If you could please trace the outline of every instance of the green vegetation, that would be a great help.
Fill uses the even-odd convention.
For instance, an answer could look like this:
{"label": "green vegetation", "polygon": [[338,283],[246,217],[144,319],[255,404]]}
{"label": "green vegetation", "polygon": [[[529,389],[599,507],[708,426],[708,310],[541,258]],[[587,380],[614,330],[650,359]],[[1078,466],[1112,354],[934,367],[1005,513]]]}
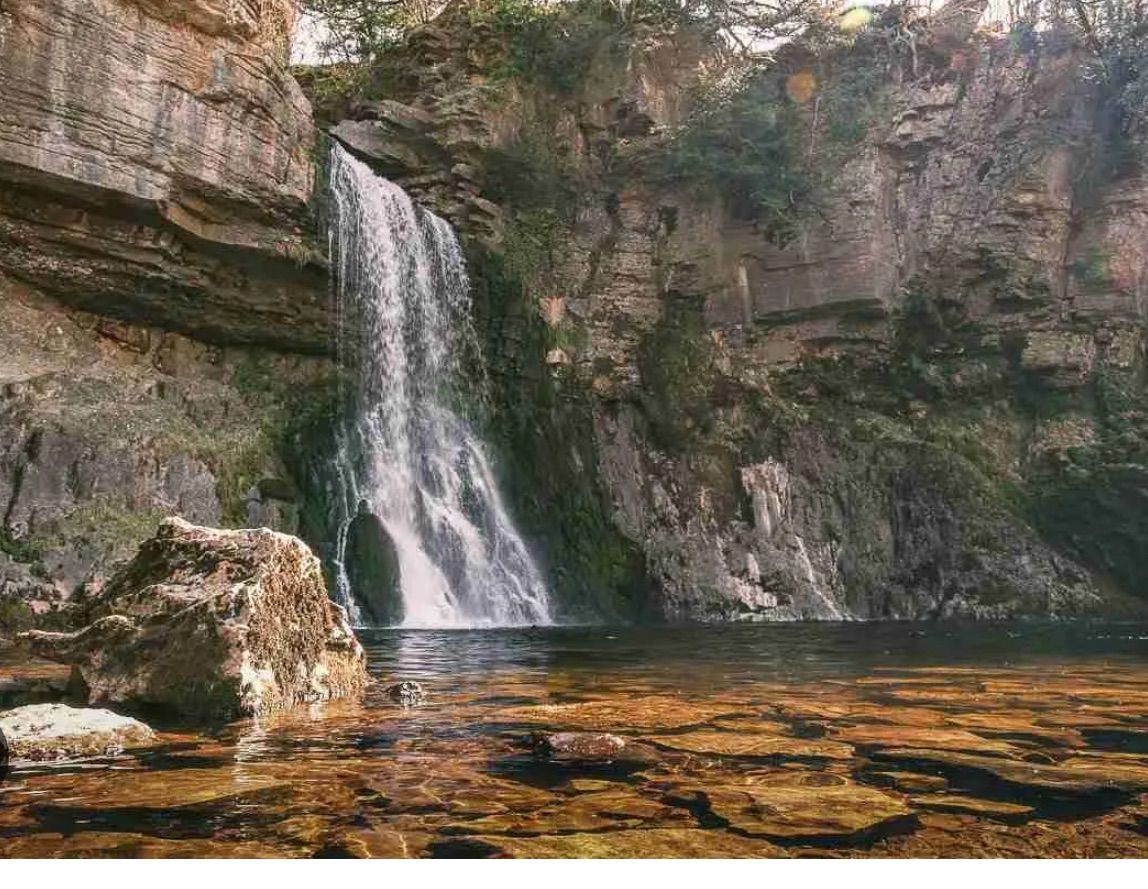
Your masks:
{"label": "green vegetation", "polygon": [[713,366],[712,343],[706,331],[700,305],[669,304],[665,316],[643,342],[639,358],[639,366],[645,385],[638,396],[655,445],[668,453],[685,453],[694,449],[714,431],[714,391],[719,377]]}
{"label": "green vegetation", "polygon": [[[338,412],[340,393],[339,372],[324,374],[301,381],[282,376],[260,356],[250,355],[237,366],[232,382],[251,408],[252,426],[233,435],[229,433],[208,436],[200,442],[200,457],[218,470],[220,500],[224,508],[225,521],[241,525],[246,523],[246,496],[252,485],[267,473],[269,461],[280,460],[297,478],[306,475],[304,465],[316,448],[324,448]],[[303,508],[308,508],[305,496]]]}
{"label": "green vegetation", "polygon": [[113,497],[106,495],[101,495],[81,502],[58,526],[55,533],[49,539],[40,539],[39,543],[42,548],[69,546],[81,541],[107,551],[115,551],[124,555],[153,534],[166,513],[158,509],[137,509],[126,506]]}
{"label": "green vegetation", "polygon": [[646,173],[662,184],[690,187],[700,192],[719,194],[737,217],[758,222],[769,239],[784,245],[794,236],[797,218],[816,209],[818,195],[833,182],[849,153],[864,136],[880,105],[891,61],[891,51],[876,32],[847,35],[829,27],[807,31],[800,49],[772,60],[725,71],[691,103],[696,110],[653,154],[639,158]]}
{"label": "green vegetation", "polygon": [[1081,417],[1092,434],[1035,468],[1030,480],[1032,521],[1049,537],[1077,556],[1083,563],[1109,577],[1129,592],[1141,593],[1148,588],[1148,567],[1142,557],[1144,542],[1148,537],[1148,395],[1141,380],[1129,372],[1099,370],[1090,388],[1075,399],[1060,397],[1061,417]]}
{"label": "green vegetation", "polygon": [[552,374],[545,364],[545,353],[551,346],[551,334],[531,303],[530,293],[501,254],[475,249],[469,259],[478,328],[491,371],[492,397],[488,435],[503,457],[500,487],[514,506],[516,517],[530,538],[539,542],[551,583],[569,618],[637,619],[647,609],[648,581],[642,555],[614,526],[596,458],[590,394],[575,382]]}
{"label": "green vegetation", "polygon": [[1103,291],[1112,287],[1112,278],[1109,257],[1101,250],[1093,248],[1082,257],[1070,264],[1068,270],[1078,284],[1086,290],[1097,291]]}
{"label": "green vegetation", "polygon": [[399,43],[410,29],[429,20],[437,13],[442,5],[432,0],[300,0],[300,10],[313,21],[321,25],[317,46],[313,47],[324,60],[331,63],[370,63]]}
{"label": "green vegetation", "polygon": [[38,562],[44,553],[44,548],[41,541],[35,539],[15,538],[6,528],[0,528],[0,552],[12,559],[19,562],[32,563]]}
{"label": "green vegetation", "polygon": [[573,0],[567,3],[545,4],[524,0],[492,0],[492,2],[470,4],[469,13],[473,24],[488,26],[503,37],[507,45],[505,62],[490,73],[497,79],[520,79],[564,97],[574,93],[594,67],[622,54],[629,44],[627,23],[619,20],[615,5],[601,0]]}
{"label": "green vegetation", "polygon": [[699,110],[666,144],[663,154],[652,157],[654,175],[665,184],[687,184],[699,190],[711,190],[724,197],[734,214],[747,219],[762,219],[771,238],[782,243],[792,238],[795,211],[808,199],[812,189],[811,177],[800,160],[800,152],[793,135],[801,129],[799,109],[777,93],[776,77],[758,72],[728,95],[709,97],[698,103]]}

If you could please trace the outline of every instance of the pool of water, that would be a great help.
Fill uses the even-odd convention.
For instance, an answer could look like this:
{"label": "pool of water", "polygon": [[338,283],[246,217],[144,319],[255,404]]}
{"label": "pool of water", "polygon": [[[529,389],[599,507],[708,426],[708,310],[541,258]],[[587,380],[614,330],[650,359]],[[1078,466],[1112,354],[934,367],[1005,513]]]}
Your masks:
{"label": "pool of water", "polygon": [[[377,684],[362,701],[333,702],[202,731],[166,727],[159,748],[55,767],[17,764],[0,789],[0,856],[617,856],[626,857],[939,856],[1144,856],[1148,850],[1148,626],[1093,624],[931,624],[758,625],[633,629],[595,627],[499,631],[390,631],[363,634]],[[574,755],[542,740],[558,731],[616,735],[612,754]],[[384,694],[387,683],[417,680],[428,693],[425,704],[405,709]],[[0,677],[50,672],[52,667],[0,660]]]}

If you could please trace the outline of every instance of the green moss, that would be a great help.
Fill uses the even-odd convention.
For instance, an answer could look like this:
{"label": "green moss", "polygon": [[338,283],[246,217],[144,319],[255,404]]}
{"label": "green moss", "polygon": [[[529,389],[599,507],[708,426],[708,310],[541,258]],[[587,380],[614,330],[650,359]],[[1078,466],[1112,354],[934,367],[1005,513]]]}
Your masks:
{"label": "green moss", "polygon": [[[246,496],[252,485],[265,475],[270,461],[280,460],[298,480],[308,472],[307,464],[314,453],[332,453],[331,434],[337,419],[342,387],[341,371],[336,369],[305,381],[283,376],[261,356],[252,356],[237,365],[232,381],[245,398],[252,411],[247,428],[232,434],[208,436],[200,445],[204,460],[219,468],[219,490],[226,517],[243,524],[246,520]],[[300,512],[313,513],[322,507],[310,502],[319,492],[305,492]]]}
{"label": "green moss", "polygon": [[75,629],[79,616],[74,608],[63,606],[41,613],[34,611],[28,603],[20,599],[0,596],[0,633],[14,635],[28,630],[69,631]]}
{"label": "green moss", "polygon": [[527,536],[538,543],[543,564],[566,619],[635,619],[647,611],[649,587],[643,556],[612,524],[609,498],[602,488],[594,441],[591,396],[586,386],[564,375],[554,376],[544,363],[553,335],[539,317],[530,295],[504,256],[475,248],[469,258],[476,317],[490,371],[491,399],[487,433],[501,458],[500,486]]}
{"label": "green moss", "polygon": [[52,542],[57,545],[70,545],[79,539],[106,550],[125,551],[135,547],[154,534],[165,513],[157,509],[138,510],[127,507],[110,496],[103,495],[81,502],[61,523]]}
{"label": "green moss", "polygon": [[560,210],[538,209],[513,213],[506,230],[503,245],[503,253],[508,272],[518,280],[528,283],[533,291],[554,286],[555,270],[559,265],[563,256],[568,237],[568,224]]}
{"label": "green moss", "polygon": [[688,453],[713,432],[716,420],[713,402],[713,391],[718,381],[713,362],[713,346],[705,327],[700,304],[676,301],[667,304],[665,315],[652,332],[644,338],[639,349],[639,367],[644,385],[637,396],[656,446],[669,453]]}
{"label": "green moss", "polygon": [[1028,508],[1032,521],[1045,535],[1093,569],[1110,578],[1130,593],[1141,595],[1148,589],[1148,566],[1143,559],[1144,541],[1148,539],[1148,397],[1142,381],[1130,373],[1101,370],[1087,391],[1042,400],[1043,416],[1055,415],[1056,408],[1065,416],[1092,416],[1095,436],[1088,442],[1069,449],[1066,462],[1036,466],[1030,478],[1031,497]]}
{"label": "green moss", "polygon": [[1104,253],[1094,248],[1081,257],[1070,264],[1068,268],[1069,272],[1077,283],[1086,291],[1101,291],[1112,287],[1112,279],[1109,257]]}
{"label": "green moss", "polygon": [[5,528],[0,528],[0,551],[12,559],[19,562],[32,563],[39,561],[44,553],[44,546],[40,540],[19,539],[12,537],[10,531]]}

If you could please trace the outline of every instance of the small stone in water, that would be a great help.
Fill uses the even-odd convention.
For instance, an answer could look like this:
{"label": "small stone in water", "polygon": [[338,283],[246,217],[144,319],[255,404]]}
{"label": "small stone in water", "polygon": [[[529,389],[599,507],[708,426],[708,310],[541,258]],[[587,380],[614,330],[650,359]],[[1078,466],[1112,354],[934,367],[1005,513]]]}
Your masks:
{"label": "small stone in water", "polygon": [[409,681],[403,681],[387,687],[386,693],[389,698],[405,707],[416,705],[425,702],[425,694],[422,688],[417,682]]}
{"label": "small stone in water", "polygon": [[534,744],[536,752],[556,761],[602,760],[614,760],[626,749],[626,740],[619,736],[607,733],[579,732],[559,732],[559,733],[535,735]]}

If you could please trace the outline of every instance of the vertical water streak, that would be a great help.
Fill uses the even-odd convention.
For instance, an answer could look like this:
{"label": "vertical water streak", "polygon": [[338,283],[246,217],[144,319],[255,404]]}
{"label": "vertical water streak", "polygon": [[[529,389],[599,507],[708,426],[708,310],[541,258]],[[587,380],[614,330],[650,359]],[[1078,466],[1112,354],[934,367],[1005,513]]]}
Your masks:
{"label": "vertical water streak", "polygon": [[337,594],[355,616],[359,613],[346,566],[348,526],[362,504],[380,519],[395,548],[400,574],[404,626],[427,627],[528,625],[550,623],[549,597],[540,573],[504,507],[482,444],[462,415],[452,407],[459,380],[458,356],[469,330],[469,287],[461,251],[450,225],[415,205],[406,193],[336,146],[333,150],[331,175],[333,276],[338,310],[358,333],[352,406],[341,428],[338,472],[344,518],[339,533],[336,567]]}

